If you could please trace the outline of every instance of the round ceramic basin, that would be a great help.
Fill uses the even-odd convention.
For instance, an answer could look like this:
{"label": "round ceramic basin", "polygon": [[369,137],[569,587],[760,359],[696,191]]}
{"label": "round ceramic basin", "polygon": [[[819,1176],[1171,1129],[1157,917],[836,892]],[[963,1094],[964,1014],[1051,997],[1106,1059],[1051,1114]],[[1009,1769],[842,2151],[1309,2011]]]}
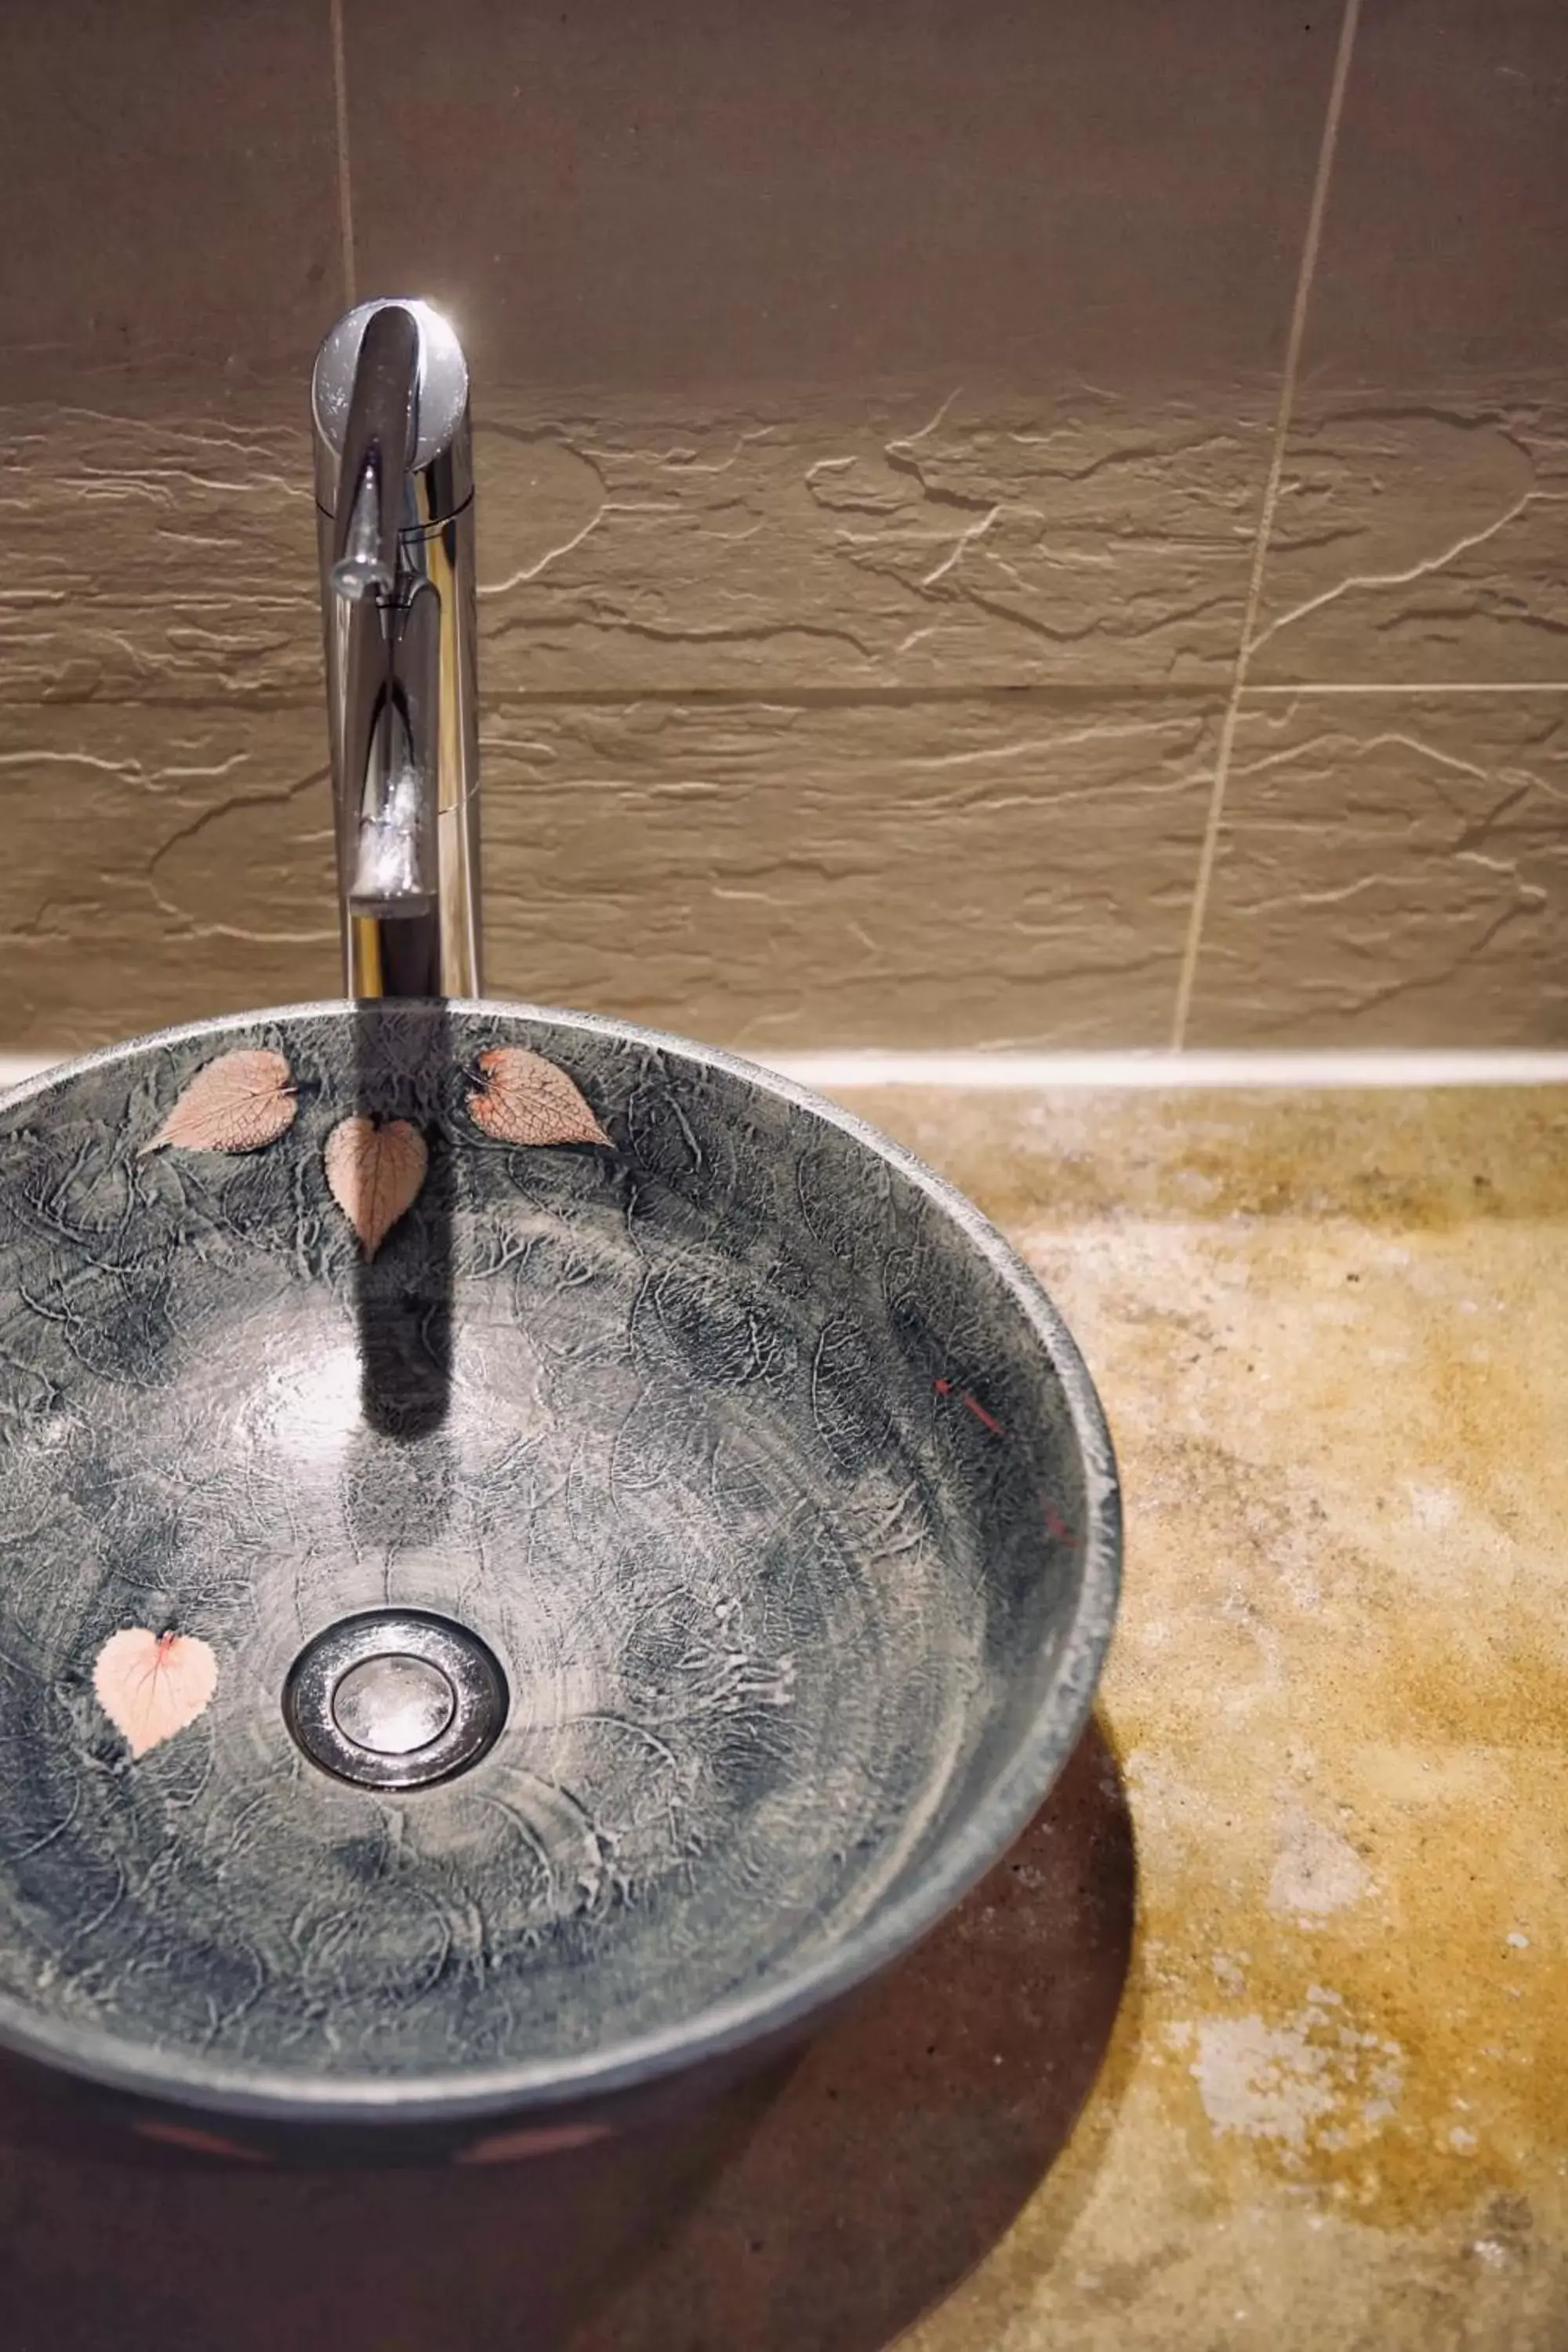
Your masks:
{"label": "round ceramic basin", "polygon": [[1086,1721],[1115,1609],[1120,1527],[1113,1464],[1096,1395],[1066,1328],[1027,1271],[968,1202],[857,1119],[727,1055],[591,1017],[476,1003],[310,1006],[167,1032],[51,1072],[0,1106],[0,2117],[64,2112],[98,2130],[230,2158],[485,2159],[581,2144],[777,2054],[916,1939],[997,1859],[1043,1799]]}

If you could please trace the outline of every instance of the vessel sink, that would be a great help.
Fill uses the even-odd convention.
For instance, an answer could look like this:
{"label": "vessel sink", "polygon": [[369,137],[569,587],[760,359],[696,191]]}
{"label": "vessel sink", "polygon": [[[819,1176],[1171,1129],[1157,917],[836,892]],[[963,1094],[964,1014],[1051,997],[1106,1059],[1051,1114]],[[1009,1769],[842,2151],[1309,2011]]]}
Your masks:
{"label": "vessel sink", "polygon": [[1002,1853],[1040,1803],[1086,1721],[1114,1613],[1120,1540],[1115,1471],[1100,1406],[1069,1335],[1032,1276],[970,1204],[857,1118],[727,1055],[604,1020],[492,1003],[311,1005],[165,1032],[49,1072],[0,1100],[0,2131],[64,2117],[68,2129],[229,2161],[495,2161],[584,2145],[776,2057],[921,1936]]}

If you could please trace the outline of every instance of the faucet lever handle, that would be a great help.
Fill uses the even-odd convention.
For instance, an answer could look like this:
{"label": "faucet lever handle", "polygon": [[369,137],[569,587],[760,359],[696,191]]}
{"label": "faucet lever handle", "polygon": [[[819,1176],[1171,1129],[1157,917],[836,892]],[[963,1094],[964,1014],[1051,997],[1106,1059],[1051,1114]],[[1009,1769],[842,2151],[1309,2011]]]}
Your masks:
{"label": "faucet lever handle", "polygon": [[331,581],[336,593],[353,602],[392,592],[397,573],[398,533],[403,521],[406,478],[416,445],[420,348],[419,326],[409,310],[390,302],[374,310],[366,324],[360,345],[344,434]]}

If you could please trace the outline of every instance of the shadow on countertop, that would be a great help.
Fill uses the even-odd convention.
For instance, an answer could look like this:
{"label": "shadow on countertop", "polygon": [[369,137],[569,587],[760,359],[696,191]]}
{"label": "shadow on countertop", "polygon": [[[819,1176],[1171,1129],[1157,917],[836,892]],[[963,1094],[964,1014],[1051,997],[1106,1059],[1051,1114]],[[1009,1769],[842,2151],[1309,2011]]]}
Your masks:
{"label": "shadow on countertop", "polygon": [[879,2352],[977,2265],[1010,2224],[1063,2147],[1105,2054],[1128,1974],[1136,1888],[1132,1831],[1121,1772],[1097,1725],[1090,1727],[1047,1804],[1009,1855],[913,1957],[790,2067],[681,2126],[554,2160],[482,2172],[250,2177],[113,2168],[28,2151],[0,2150],[0,2288],[6,2352]]}
{"label": "shadow on countertop", "polygon": [[570,2344],[577,2352],[880,2352],[983,2262],[1060,2154],[1105,2056],[1128,1977],[1137,1874],[1131,1822],[1120,1767],[1096,1721],[1081,1741],[1047,1803],[1005,1861],[908,1962],[814,2046],[743,2147],[627,2291]]}

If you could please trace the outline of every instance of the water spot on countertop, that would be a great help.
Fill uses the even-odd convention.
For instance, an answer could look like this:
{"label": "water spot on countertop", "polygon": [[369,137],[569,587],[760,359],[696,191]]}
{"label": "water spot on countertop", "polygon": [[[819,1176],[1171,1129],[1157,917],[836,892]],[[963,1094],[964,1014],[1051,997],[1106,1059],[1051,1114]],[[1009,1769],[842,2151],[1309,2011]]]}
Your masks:
{"label": "water spot on countertop", "polygon": [[1412,1514],[1423,1528],[1436,1529],[1452,1524],[1458,1515],[1458,1499],[1451,1491],[1444,1487],[1410,1480],[1405,1483]]}
{"label": "water spot on countertop", "polygon": [[1405,2055],[1397,2042],[1355,2025],[1337,1992],[1313,1986],[1306,2001],[1282,2023],[1269,2025],[1260,2014],[1210,2018],[1168,2030],[1176,2048],[1193,2050],[1190,2066],[1208,2122],[1216,2134],[1235,2134],[1268,2142],[1289,2159],[1299,2162],[1316,2150],[1335,2153],[1367,2143],[1394,2114],[1405,2082]]}
{"label": "water spot on countertop", "polygon": [[1373,1889],[1372,1874],[1348,1838],[1321,1822],[1298,1802],[1289,1802],[1281,1809],[1278,1851],[1266,1897],[1271,1909],[1314,1919],[1324,1918],[1364,1899]]}
{"label": "water spot on countertop", "polygon": [[1217,1952],[1213,1956],[1211,1966],[1214,1978],[1224,1992],[1239,1999],[1246,1990],[1246,1955]]}

